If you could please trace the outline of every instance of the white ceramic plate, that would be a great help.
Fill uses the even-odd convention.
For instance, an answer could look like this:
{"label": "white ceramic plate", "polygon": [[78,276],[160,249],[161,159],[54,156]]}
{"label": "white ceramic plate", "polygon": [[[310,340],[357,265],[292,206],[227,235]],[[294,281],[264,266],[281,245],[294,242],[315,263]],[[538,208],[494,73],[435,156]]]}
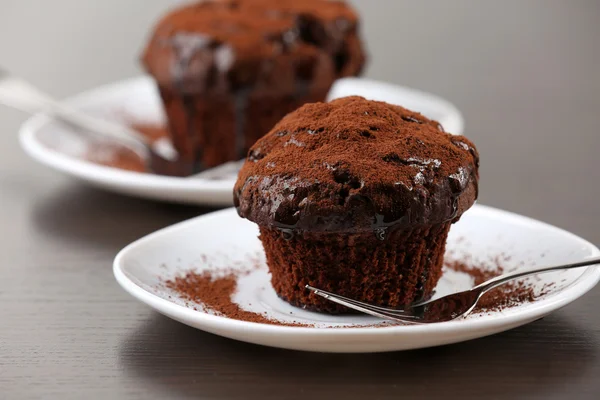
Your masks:
{"label": "white ceramic plate", "polygon": [[[66,126],[42,115],[37,115],[28,120],[20,129],[20,140],[23,148],[31,157],[45,165],[99,187],[123,194],[164,201],[191,204],[224,206],[232,204],[232,190],[235,179],[234,175],[221,180],[191,179],[161,176],[126,171],[89,162],[84,159],[90,143]],[[148,77],[140,77],[98,88],[79,95],[67,101],[72,107],[100,116],[122,122],[164,123],[164,116],[158,94],[153,81]],[[330,99],[354,94],[405,106],[439,121],[449,133],[461,134],[463,130],[463,120],[459,111],[449,102],[433,95],[395,85],[359,78],[345,78],[336,82],[329,95]]]}
{"label": "white ceramic plate", "polygon": [[[529,281],[536,292],[550,291],[534,302],[521,304],[501,311],[469,316],[465,319],[436,324],[379,327],[367,326],[381,321],[368,316],[332,316],[314,313],[292,307],[277,297],[269,283],[269,275],[264,267],[239,280],[237,293],[233,298],[242,308],[262,313],[273,319],[311,323],[316,327],[292,327],[245,322],[186,307],[185,300],[164,287],[164,281],[194,269],[240,268],[252,256],[264,259],[256,225],[238,217],[234,209],[226,209],[190,220],[156,232],[131,244],[119,253],[114,262],[114,273],[121,286],[136,298],[163,314],[190,326],[230,338],[263,345],[300,350],[328,352],[373,352],[412,349],[454,343],[497,333],[531,322],[573,301],[595,286],[600,278],[600,269],[593,267],[541,275]],[[473,206],[451,230],[448,245],[448,254],[466,253],[479,260],[493,260],[501,254],[507,268],[522,269],[536,266],[567,262],[600,255],[600,251],[587,241],[560,229],[525,217],[483,206]],[[469,287],[472,283],[460,273],[446,271],[436,290],[438,295]],[[337,326],[355,326],[342,330]]]}

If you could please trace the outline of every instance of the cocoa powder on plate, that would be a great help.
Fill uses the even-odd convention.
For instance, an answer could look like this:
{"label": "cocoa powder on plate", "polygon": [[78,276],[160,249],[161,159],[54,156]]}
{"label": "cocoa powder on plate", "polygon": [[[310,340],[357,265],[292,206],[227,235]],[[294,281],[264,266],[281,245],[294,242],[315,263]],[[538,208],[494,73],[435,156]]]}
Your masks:
{"label": "cocoa powder on plate", "polygon": [[[474,311],[476,313],[497,311],[526,302],[533,302],[536,298],[533,288],[520,281],[509,282],[485,294],[480,298]],[[504,273],[504,269],[501,264],[494,263],[491,268],[459,260],[445,262],[445,267],[449,269],[467,274],[473,279],[474,285],[477,285]],[[501,260],[500,255],[494,259]]]}
{"label": "cocoa powder on plate", "polygon": [[[90,149],[84,157],[88,161],[92,162],[96,164],[108,166],[129,171],[152,173],[148,169],[143,159],[138,156],[135,152],[125,147],[116,144],[99,142],[91,144]],[[159,125],[145,124],[134,124],[131,127],[139,132],[151,142],[163,137],[168,136],[168,132],[167,128]]]}
{"label": "cocoa powder on plate", "polygon": [[[186,301],[187,306],[197,309],[194,304],[200,305],[228,318],[251,322],[287,326],[314,327],[314,325],[295,322],[294,323],[284,322],[269,318],[265,315],[243,309],[231,299],[237,289],[237,281],[239,277],[248,273],[248,271],[233,270],[222,272],[205,271],[200,273],[189,272],[184,276],[175,278],[165,282],[166,287],[174,291]],[[512,283],[508,283],[485,294],[479,301],[474,313],[484,313],[497,311],[516,306],[525,302],[532,302],[537,298],[532,288],[525,283],[517,281]],[[467,261],[455,260],[445,262],[445,268],[469,275],[476,285],[503,273],[504,269],[500,264],[494,265],[490,268],[475,263],[467,259]],[[393,322],[386,322],[385,324],[369,325],[378,327],[393,326],[398,324]],[[543,290],[538,296],[543,296],[551,285],[545,285]],[[362,324],[355,327],[364,327]],[[332,325],[331,328],[339,328]],[[342,326],[346,328],[353,326]]]}
{"label": "cocoa powder on plate", "polygon": [[237,288],[237,280],[240,274],[239,273],[228,273],[222,276],[215,276],[209,271],[205,271],[201,273],[190,272],[185,275],[166,282],[166,286],[175,291],[185,299],[195,303],[202,304],[206,307],[228,318],[251,322],[288,326],[313,326],[304,324],[283,322],[271,319],[265,316],[255,312],[243,310],[240,306],[232,301],[232,297]]}

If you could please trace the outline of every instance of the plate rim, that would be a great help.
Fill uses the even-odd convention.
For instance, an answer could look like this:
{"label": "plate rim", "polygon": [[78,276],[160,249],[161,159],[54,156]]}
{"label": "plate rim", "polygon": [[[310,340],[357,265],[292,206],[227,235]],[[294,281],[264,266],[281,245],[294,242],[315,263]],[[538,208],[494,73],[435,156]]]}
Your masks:
{"label": "plate rim", "polygon": [[[230,191],[232,187],[231,181],[220,181],[197,178],[187,178],[163,176],[123,170],[112,167],[95,164],[75,157],[70,156],[46,147],[37,139],[36,134],[46,125],[52,122],[52,118],[47,115],[39,113],[28,118],[19,128],[19,142],[26,154],[43,165],[79,179],[88,180],[101,185],[110,185],[131,191],[140,190],[175,190],[189,194],[197,193],[200,185],[203,191],[223,192]],[[152,84],[152,78],[147,75],[140,75],[135,77],[106,84],[81,92],[64,100],[65,104],[73,106],[87,106],[118,91],[123,91],[132,86],[147,84]],[[365,78],[342,78],[351,81],[357,81],[376,86],[384,86],[411,93],[436,102],[449,110],[445,123],[454,123],[459,128],[456,132],[461,133],[464,126],[464,119],[462,114],[454,104],[438,95],[391,83]],[[216,203],[207,200],[206,204]]]}
{"label": "plate rim", "polygon": [[[387,336],[391,334],[411,334],[416,335],[434,330],[439,334],[448,333],[461,333],[483,329],[495,329],[503,326],[509,329],[515,324],[521,325],[542,317],[573,302],[595,287],[600,280],[600,268],[596,266],[587,267],[581,275],[558,296],[545,300],[536,307],[528,309],[520,313],[492,317],[484,315],[479,318],[471,319],[466,323],[462,321],[452,321],[429,325],[405,325],[382,327],[359,327],[351,329],[330,329],[310,327],[301,327],[274,325],[238,320],[194,310],[164,299],[148,291],[135,283],[122,269],[123,261],[132,250],[159,236],[167,235],[176,230],[196,224],[200,220],[208,218],[217,218],[222,214],[235,213],[235,208],[231,207],[192,218],[161,229],[132,242],[118,253],[113,263],[113,273],[120,286],[133,297],[157,311],[171,318],[177,314],[183,319],[195,321],[197,324],[221,329],[264,334],[299,334],[304,337],[317,338],[340,335],[345,337],[366,336]],[[592,251],[589,257],[600,256],[600,249],[585,239],[566,230],[530,217],[488,206],[475,204],[472,210],[512,219],[516,222],[531,224],[551,229],[571,237]]]}

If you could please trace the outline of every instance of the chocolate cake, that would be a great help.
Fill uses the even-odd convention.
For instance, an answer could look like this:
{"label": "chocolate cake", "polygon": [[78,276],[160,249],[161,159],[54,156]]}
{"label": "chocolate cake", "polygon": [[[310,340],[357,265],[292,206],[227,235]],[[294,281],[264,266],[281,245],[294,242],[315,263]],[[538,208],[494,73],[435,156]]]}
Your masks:
{"label": "chocolate cake", "polygon": [[251,145],[287,113],[308,102],[323,101],[335,78],[360,74],[365,58],[357,32],[358,20],[353,10],[345,2],[324,0],[212,0],[187,5],[166,15],[158,24],[143,56],[143,64],[156,81],[163,101],[173,142],[181,157],[174,167],[165,166],[167,172],[185,175],[229,161],[244,158]]}
{"label": "chocolate cake", "polygon": [[450,227],[476,200],[478,192],[478,152],[467,138],[445,133],[440,124],[401,107],[358,97],[347,97],[327,103],[308,104],[289,114],[251,148],[234,188],[235,204],[240,215],[258,224],[274,288],[279,296],[294,305],[318,311],[333,313],[347,311],[344,307],[310,294],[305,288],[306,284],[369,303],[394,307],[402,307],[431,294],[440,276],[447,235]]}

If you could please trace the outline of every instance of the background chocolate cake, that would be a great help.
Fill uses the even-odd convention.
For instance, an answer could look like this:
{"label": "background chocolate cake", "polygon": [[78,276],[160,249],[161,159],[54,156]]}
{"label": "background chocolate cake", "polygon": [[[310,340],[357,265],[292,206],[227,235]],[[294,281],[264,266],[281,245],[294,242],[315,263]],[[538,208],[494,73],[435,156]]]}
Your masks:
{"label": "background chocolate cake", "polygon": [[156,80],[164,105],[173,142],[181,157],[175,168],[169,167],[170,173],[183,175],[232,160],[243,158],[252,144],[286,114],[307,102],[323,101],[335,78],[360,74],[365,59],[357,32],[358,22],[354,11],[345,2],[322,0],[213,0],[187,5],[166,15],[158,24],[144,52],[143,62],[147,70]]}
{"label": "background chocolate cake", "polygon": [[303,286],[307,284],[359,300],[386,306],[403,306],[430,295],[440,276],[446,239],[450,226],[476,201],[478,185],[478,154],[473,144],[464,137],[446,134],[438,123],[401,107],[356,97],[349,97],[326,103],[308,104],[288,115],[252,147],[233,191],[238,214],[258,224],[274,287],[279,296],[295,305],[326,312],[346,311],[342,307],[309,293]]}

